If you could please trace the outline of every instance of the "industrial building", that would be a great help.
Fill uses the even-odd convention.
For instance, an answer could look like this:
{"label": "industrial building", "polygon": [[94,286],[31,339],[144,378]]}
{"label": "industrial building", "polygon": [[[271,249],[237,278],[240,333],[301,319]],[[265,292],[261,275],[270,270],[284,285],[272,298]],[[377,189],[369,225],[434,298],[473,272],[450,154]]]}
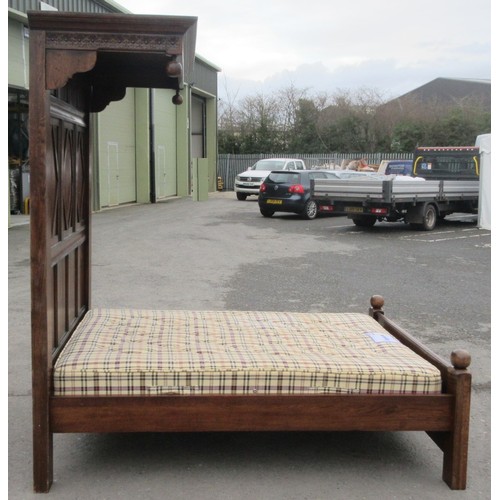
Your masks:
{"label": "industrial building", "polygon": [[[127,88],[124,98],[111,102],[102,112],[93,114],[91,121],[94,146],[92,153],[92,211],[99,211],[106,208],[133,203],[154,203],[173,197],[191,196],[198,201],[207,198],[208,192],[216,190],[217,136],[217,75],[220,69],[196,53],[194,67],[188,79],[180,90],[181,105],[174,105],[172,100],[177,91],[170,89]],[[70,12],[109,13],[131,13],[126,9],[109,0],[8,0],[8,141],[9,169],[9,210],[11,214],[30,213],[30,175],[28,122],[29,76],[29,32],[27,12],[33,10],[54,10]]]}

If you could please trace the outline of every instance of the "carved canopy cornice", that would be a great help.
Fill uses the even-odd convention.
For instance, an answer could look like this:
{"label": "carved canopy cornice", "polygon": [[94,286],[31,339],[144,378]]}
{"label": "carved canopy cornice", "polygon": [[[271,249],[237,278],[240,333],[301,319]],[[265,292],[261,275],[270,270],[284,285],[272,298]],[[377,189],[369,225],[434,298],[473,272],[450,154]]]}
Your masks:
{"label": "carved canopy cornice", "polygon": [[178,55],[182,54],[182,37],[178,35],[163,36],[159,35],[135,34],[111,34],[76,32],[47,32],[46,37],[46,48],[51,49],[96,50],[142,51],[162,52],[169,55]]}
{"label": "carved canopy cornice", "polygon": [[45,61],[45,89],[50,90],[62,89],[71,80],[90,88],[94,100],[90,111],[100,111],[111,101],[123,98],[126,87],[166,88],[180,90],[194,67],[196,27],[197,18],[193,17],[165,16],[142,16],[123,14],[92,14],[57,12],[37,12],[28,12],[30,31],[44,45]]}

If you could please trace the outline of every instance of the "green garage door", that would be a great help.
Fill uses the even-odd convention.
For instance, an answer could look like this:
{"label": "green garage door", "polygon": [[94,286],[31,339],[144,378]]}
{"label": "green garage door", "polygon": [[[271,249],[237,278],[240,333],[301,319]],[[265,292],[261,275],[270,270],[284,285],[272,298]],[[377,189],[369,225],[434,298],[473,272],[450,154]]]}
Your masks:
{"label": "green garage door", "polygon": [[136,189],[135,135],[135,116],[134,89],[128,89],[125,98],[120,101],[113,102],[102,112],[98,114],[98,145],[99,195],[101,207],[109,207],[131,202],[135,202],[137,198]]}
{"label": "green garage door", "polygon": [[159,89],[153,89],[153,105],[154,143],[155,177],[156,199],[161,199],[169,196],[173,196],[177,195],[177,172],[176,141],[176,106],[172,104],[173,90]]}

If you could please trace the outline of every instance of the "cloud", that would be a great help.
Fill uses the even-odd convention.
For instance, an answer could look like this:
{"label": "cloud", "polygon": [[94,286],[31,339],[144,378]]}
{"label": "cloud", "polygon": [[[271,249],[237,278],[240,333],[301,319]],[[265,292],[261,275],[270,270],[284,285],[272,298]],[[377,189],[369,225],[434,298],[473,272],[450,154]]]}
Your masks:
{"label": "cloud", "polygon": [[229,0],[194,0],[182,3],[171,0],[117,0],[134,13],[173,15],[193,15],[198,17],[196,52],[222,69],[220,94],[226,93],[224,86],[243,95],[252,91],[264,91],[293,84],[299,87],[312,87],[318,92],[330,92],[337,88],[373,87],[392,95],[400,95],[438,77],[489,78],[491,61],[491,0],[379,0],[351,0],[347,2],[334,2],[327,0],[254,0],[251,4]]}
{"label": "cloud", "polygon": [[308,89],[310,96],[323,93],[332,94],[340,90],[353,90],[364,88],[376,90],[383,98],[388,100],[406,93],[439,77],[456,78],[489,79],[489,70],[488,58],[476,59],[472,58],[467,65],[457,67],[455,60],[442,60],[437,64],[428,64],[424,61],[411,61],[408,66],[395,59],[369,60],[357,63],[339,65],[336,69],[331,70],[322,63],[302,64],[292,70],[284,70],[276,73],[262,81],[257,80],[233,78],[223,72],[219,81],[219,95],[221,99],[241,99],[246,96],[258,93],[271,93],[292,85],[299,89]]}

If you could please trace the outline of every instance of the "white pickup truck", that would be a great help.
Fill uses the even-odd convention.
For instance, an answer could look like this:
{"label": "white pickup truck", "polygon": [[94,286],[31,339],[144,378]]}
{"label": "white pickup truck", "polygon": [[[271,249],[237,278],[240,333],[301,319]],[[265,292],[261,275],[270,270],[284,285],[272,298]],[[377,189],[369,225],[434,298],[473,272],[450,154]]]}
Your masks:
{"label": "white pickup truck", "polygon": [[479,180],[433,180],[392,175],[376,175],[357,179],[315,179],[311,181],[311,197],[317,204],[320,211],[334,213],[345,213],[357,226],[370,227],[378,221],[386,221],[390,222],[403,221],[419,229],[430,231],[434,229],[438,219],[455,212],[470,213],[477,214],[479,198]]}
{"label": "white pickup truck", "polygon": [[250,195],[259,195],[260,186],[269,173],[274,170],[305,170],[306,168],[304,161],[300,159],[288,158],[270,158],[260,160],[243,172],[237,175],[235,179],[234,188],[238,200],[244,201]]}

